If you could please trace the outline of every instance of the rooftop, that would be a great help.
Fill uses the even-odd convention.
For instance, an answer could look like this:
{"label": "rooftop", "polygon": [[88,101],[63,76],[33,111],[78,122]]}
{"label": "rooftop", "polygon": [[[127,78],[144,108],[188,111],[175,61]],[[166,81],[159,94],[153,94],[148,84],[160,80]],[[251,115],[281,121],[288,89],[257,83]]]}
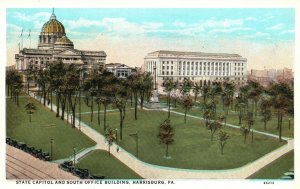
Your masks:
{"label": "rooftop", "polygon": [[149,52],[147,56],[156,56],[160,57],[171,56],[181,56],[198,57],[209,57],[226,58],[241,58],[243,57],[237,54],[219,53],[211,53],[199,52],[195,52],[177,51],[159,50],[160,51],[155,51],[150,53]]}

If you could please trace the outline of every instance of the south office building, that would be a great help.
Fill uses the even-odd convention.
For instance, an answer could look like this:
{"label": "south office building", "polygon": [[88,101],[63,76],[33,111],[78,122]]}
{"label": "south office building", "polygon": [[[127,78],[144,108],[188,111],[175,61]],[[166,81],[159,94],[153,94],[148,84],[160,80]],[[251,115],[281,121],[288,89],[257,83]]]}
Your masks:
{"label": "south office building", "polygon": [[238,85],[242,85],[246,83],[247,77],[247,59],[237,54],[211,53],[196,52],[192,52],[172,51],[161,50],[149,53],[144,59],[144,63],[145,71],[150,72],[153,77],[156,77],[157,84],[160,86],[165,78],[171,78],[180,82],[181,82],[186,78],[191,80],[194,82],[198,82],[202,85],[211,85],[212,82],[216,82],[231,81]]}

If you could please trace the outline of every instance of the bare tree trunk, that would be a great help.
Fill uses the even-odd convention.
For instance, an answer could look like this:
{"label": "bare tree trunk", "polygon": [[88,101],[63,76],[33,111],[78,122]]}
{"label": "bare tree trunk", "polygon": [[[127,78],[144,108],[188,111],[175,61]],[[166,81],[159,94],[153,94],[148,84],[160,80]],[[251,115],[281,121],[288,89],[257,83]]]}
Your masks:
{"label": "bare tree trunk", "polygon": [[93,96],[91,96],[91,122],[93,122]]}
{"label": "bare tree trunk", "polygon": [[104,106],[104,132],[106,129],[106,115],[107,103],[105,103]]}
{"label": "bare tree trunk", "polygon": [[168,144],[166,144],[166,157],[168,157]]}
{"label": "bare tree trunk", "polygon": [[98,118],[97,116],[98,120],[98,125],[100,128],[100,103],[101,102],[97,103],[97,107],[98,115],[97,113]]}
{"label": "bare tree trunk", "polygon": [[170,101],[171,103],[170,98],[170,93],[169,91],[168,98],[168,118],[170,118]]}
{"label": "bare tree trunk", "polygon": [[137,103],[138,99],[137,94],[134,95],[135,101],[135,120],[137,120]]}
{"label": "bare tree trunk", "polygon": [[120,109],[119,113],[120,111],[120,140],[122,140],[122,136],[123,122],[123,118],[122,114],[123,116],[122,109]]}

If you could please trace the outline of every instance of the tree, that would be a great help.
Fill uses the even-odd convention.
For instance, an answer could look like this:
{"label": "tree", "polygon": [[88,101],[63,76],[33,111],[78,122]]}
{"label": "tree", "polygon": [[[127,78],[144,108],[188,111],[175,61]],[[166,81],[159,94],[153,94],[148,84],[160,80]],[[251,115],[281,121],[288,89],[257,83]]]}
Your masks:
{"label": "tree", "polygon": [[45,107],[46,103],[46,98],[47,92],[49,85],[50,82],[49,71],[48,69],[41,69],[38,71],[37,78],[37,85],[38,83],[39,92],[41,92],[40,96],[40,100],[44,99],[43,100],[43,104]]}
{"label": "tree", "polygon": [[222,116],[218,116],[217,120],[213,120],[208,122],[207,127],[207,129],[209,129],[211,133],[211,141],[213,141],[214,133],[215,135],[216,131],[220,130],[222,127]]}
{"label": "tree", "polygon": [[[234,97],[235,87],[234,83],[226,81],[223,84],[224,89],[223,90],[223,95],[225,96],[226,96],[227,99],[225,100],[227,100],[224,105],[225,106],[227,107],[227,110],[226,110],[228,114],[229,105],[231,104],[232,110],[233,108],[233,103]],[[225,95],[224,94],[225,92]]]}
{"label": "tree", "polygon": [[122,140],[123,132],[123,124],[125,117],[125,112],[127,101],[128,95],[128,91],[126,87],[126,81],[122,80],[121,79],[120,84],[117,88],[117,91],[113,101],[114,106],[119,110],[120,118],[120,140]]}
{"label": "tree", "polygon": [[107,128],[106,133],[105,131],[106,140],[108,144],[109,155],[110,157],[110,148],[112,145],[115,140],[116,142],[116,139],[115,130],[114,130],[111,128]]}
{"label": "tree", "polygon": [[31,64],[27,70],[26,71],[27,88],[27,93],[29,96],[30,82],[31,80],[32,82],[35,76],[35,73],[33,69],[32,70],[32,66]]}
{"label": "tree", "polygon": [[169,157],[168,150],[169,145],[173,143],[174,143],[173,135],[174,136],[173,130],[174,130],[171,125],[169,119],[167,119],[160,125],[159,129],[159,133],[158,136],[160,140],[161,143],[166,144],[166,152],[165,157]]}
{"label": "tree", "polygon": [[[263,89],[261,85],[257,82],[253,81],[248,81],[249,88],[248,92],[248,96],[250,100],[251,98],[253,102],[252,103],[252,111],[254,114],[256,118],[257,115],[257,104],[259,100],[260,95],[263,91]],[[254,110],[255,107],[255,112]]]}
{"label": "tree", "polygon": [[140,104],[142,109],[143,109],[144,99],[146,95],[151,96],[147,94],[150,94],[152,92],[153,88],[153,79],[150,73],[146,73],[146,74],[141,75],[141,81],[139,90],[140,96]]}
{"label": "tree", "polygon": [[180,91],[183,96],[191,95],[190,94],[190,92],[193,87],[193,82],[189,79],[185,78],[183,82],[182,81]]}
{"label": "tree", "polygon": [[246,118],[249,131],[250,130],[251,130],[252,127],[254,123],[253,112],[247,112]]}
{"label": "tree", "polygon": [[99,74],[98,70],[94,70],[85,81],[83,85],[83,88],[86,93],[85,102],[88,107],[90,107],[91,111],[91,119],[90,117],[91,122],[93,122],[94,100],[94,96],[95,98],[99,89],[98,86],[98,82],[101,81],[100,73]]}
{"label": "tree", "polygon": [[99,96],[97,96],[95,100],[95,101],[97,105],[97,115],[98,125],[100,128],[100,114],[101,106],[103,99]]}
{"label": "tree", "polygon": [[29,122],[31,122],[31,117],[32,115],[36,110],[37,109],[34,103],[30,102],[25,105],[25,109],[27,112],[28,115],[29,113]]}
{"label": "tree", "polygon": [[10,91],[11,100],[12,99],[14,103],[16,103],[19,108],[19,95],[23,87],[23,83],[22,76],[20,73],[15,70],[8,70],[6,73],[6,81],[8,96]]}
{"label": "tree", "polygon": [[107,110],[108,105],[112,103],[116,92],[118,87],[117,86],[117,85],[119,82],[118,78],[114,76],[111,72],[105,71],[104,71],[102,75],[103,85],[102,91],[103,99],[102,103],[104,106],[104,120],[103,118],[104,124],[104,130],[106,130],[106,126]]}
{"label": "tree", "polygon": [[134,107],[135,109],[134,114],[135,120],[137,120],[137,116],[138,102],[138,94],[140,90],[141,82],[141,76],[138,74],[133,74],[129,76],[128,79],[130,87],[130,88],[132,91],[134,99],[134,104],[135,102]]}
{"label": "tree", "polygon": [[184,123],[186,123],[186,117],[187,111],[188,111],[192,108],[194,103],[192,98],[189,96],[182,96],[182,98],[181,102],[182,106],[185,111]]}
{"label": "tree", "polygon": [[214,100],[216,99],[214,98],[218,95],[222,93],[222,88],[220,83],[216,82],[214,82],[211,87],[210,90],[211,99]]}
{"label": "tree", "polygon": [[219,134],[219,141],[221,152],[222,156],[223,155],[223,151],[226,144],[227,144],[227,140],[230,138],[228,134],[224,131],[220,131]]}
{"label": "tree", "polygon": [[277,117],[278,121],[277,124],[277,128],[279,131],[279,141],[281,141],[282,135],[282,122],[284,114],[286,114],[290,112],[293,112],[294,99],[293,90],[285,83],[278,83],[274,84],[271,84],[271,86],[269,90],[269,93],[272,97],[273,106],[277,111]]}
{"label": "tree", "polygon": [[242,118],[243,118],[245,113],[246,103],[245,103],[243,98],[239,96],[238,98],[237,96],[237,102],[236,107],[237,105],[238,113],[239,124],[240,126],[242,122]]}
{"label": "tree", "polygon": [[78,69],[76,68],[74,64],[71,64],[68,69],[66,76],[66,90],[68,101],[68,105],[70,106],[72,113],[72,120],[71,118],[72,127],[75,128],[75,121],[76,111],[76,107],[78,100],[79,96],[80,84],[80,73]]}
{"label": "tree", "polygon": [[54,62],[50,64],[49,68],[50,82],[50,92],[51,108],[52,106],[52,93],[54,92],[56,95],[56,105],[57,109],[56,110],[56,117],[59,117],[60,113],[61,104],[62,98],[63,89],[64,79],[65,74],[66,76],[66,71],[65,66],[62,61],[57,61],[59,62]]}
{"label": "tree", "polygon": [[172,90],[176,88],[176,85],[177,83],[173,81],[173,79],[166,78],[163,82],[163,84],[164,88],[168,95],[168,101],[167,99],[168,109],[168,118],[170,118],[170,110],[171,98],[171,94]]}
{"label": "tree", "polygon": [[194,96],[194,100],[195,104],[197,100],[197,96],[200,94],[201,88],[201,87],[199,83],[195,83],[193,88]]}
{"label": "tree", "polygon": [[213,120],[216,118],[216,110],[215,112],[216,106],[215,101],[211,100],[210,100],[205,104],[204,105],[204,110],[203,115],[205,122],[207,128],[211,127],[209,125],[212,121]]}
{"label": "tree", "polygon": [[201,91],[203,98],[203,104],[204,104],[203,108],[205,108],[207,98],[209,94],[210,88],[208,85],[204,84],[201,88],[202,93]]}
{"label": "tree", "polygon": [[249,128],[242,125],[240,128],[240,130],[242,134],[244,137],[244,143],[246,143],[246,139],[248,134],[250,133],[250,129]]}
{"label": "tree", "polygon": [[271,119],[272,115],[272,109],[271,111],[272,104],[271,97],[265,94],[264,96],[263,94],[259,102],[259,113],[262,117],[261,121],[265,122],[264,123],[264,130],[268,129],[267,128],[267,122]]}

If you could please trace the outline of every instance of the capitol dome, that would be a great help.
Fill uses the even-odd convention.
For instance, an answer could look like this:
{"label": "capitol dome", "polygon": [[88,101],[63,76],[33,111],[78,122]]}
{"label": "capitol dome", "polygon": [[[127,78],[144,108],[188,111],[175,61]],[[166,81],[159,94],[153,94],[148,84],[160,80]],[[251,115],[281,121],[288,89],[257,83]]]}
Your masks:
{"label": "capitol dome", "polygon": [[56,17],[53,12],[52,14],[49,21],[44,24],[42,28],[41,33],[47,34],[52,33],[65,34],[65,29],[62,23],[57,20],[56,21]]}
{"label": "capitol dome", "polygon": [[[43,26],[41,32],[39,36],[39,40],[38,47],[40,49],[53,49],[56,42],[56,41],[64,36],[66,36],[65,29],[62,23],[55,18],[54,9],[49,20]],[[73,43],[69,40],[72,44],[73,47]]]}

